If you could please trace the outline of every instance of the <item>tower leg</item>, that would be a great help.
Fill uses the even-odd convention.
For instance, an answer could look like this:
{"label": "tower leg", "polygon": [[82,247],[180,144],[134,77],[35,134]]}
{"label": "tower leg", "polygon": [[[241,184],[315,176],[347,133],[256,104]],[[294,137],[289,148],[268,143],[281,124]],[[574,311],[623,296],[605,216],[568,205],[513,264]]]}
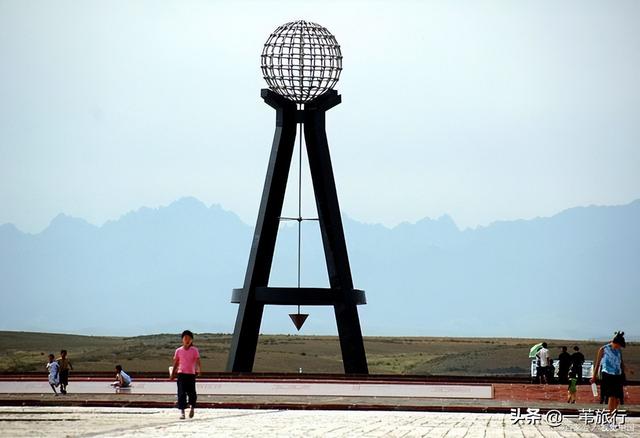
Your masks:
{"label": "tower leg", "polygon": [[[320,227],[331,288],[346,292],[353,290],[353,284],[339,205],[325,128],[325,111],[340,103],[340,97],[335,91],[331,91],[305,105],[305,119],[304,130],[309,163],[319,218]],[[334,305],[336,319],[345,373],[368,374],[368,369],[362,334],[356,304],[350,304],[346,298],[344,302]]]}
{"label": "tower leg", "polygon": [[368,367],[357,307],[355,304],[350,304],[342,303],[334,306],[334,312],[336,317],[344,370],[346,374],[368,374]]}
{"label": "tower leg", "polygon": [[252,372],[264,306],[255,301],[255,288],[268,286],[279,224],[296,137],[296,105],[269,90],[262,90],[262,96],[266,103],[276,109],[276,128],[264,187],[243,288],[246,292],[240,301],[226,371],[241,372]]}

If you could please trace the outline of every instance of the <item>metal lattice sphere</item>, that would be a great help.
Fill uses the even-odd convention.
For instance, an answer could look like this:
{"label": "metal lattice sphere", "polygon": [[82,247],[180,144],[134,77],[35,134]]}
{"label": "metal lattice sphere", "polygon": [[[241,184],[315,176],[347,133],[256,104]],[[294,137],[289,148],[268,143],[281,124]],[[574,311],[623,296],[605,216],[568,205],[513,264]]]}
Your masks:
{"label": "metal lattice sphere", "polygon": [[270,89],[288,99],[298,103],[305,103],[333,88],[338,81],[342,68],[342,56],[340,47],[334,36],[324,27],[315,23],[304,21],[295,21],[279,26],[269,37],[264,46],[261,58],[261,66],[264,78]]}

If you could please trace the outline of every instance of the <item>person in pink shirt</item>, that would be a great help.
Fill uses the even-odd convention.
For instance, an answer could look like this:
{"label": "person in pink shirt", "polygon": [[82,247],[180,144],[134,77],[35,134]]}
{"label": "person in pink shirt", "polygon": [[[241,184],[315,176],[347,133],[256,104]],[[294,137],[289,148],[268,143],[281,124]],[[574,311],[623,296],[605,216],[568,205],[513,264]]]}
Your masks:
{"label": "person in pink shirt", "polygon": [[185,407],[190,404],[189,418],[193,418],[197,399],[196,388],[196,375],[199,375],[201,371],[201,363],[198,349],[193,344],[194,335],[191,331],[185,330],[182,334],[182,346],[175,351],[171,376],[172,380],[177,377],[178,407],[181,412],[180,419],[185,419]]}

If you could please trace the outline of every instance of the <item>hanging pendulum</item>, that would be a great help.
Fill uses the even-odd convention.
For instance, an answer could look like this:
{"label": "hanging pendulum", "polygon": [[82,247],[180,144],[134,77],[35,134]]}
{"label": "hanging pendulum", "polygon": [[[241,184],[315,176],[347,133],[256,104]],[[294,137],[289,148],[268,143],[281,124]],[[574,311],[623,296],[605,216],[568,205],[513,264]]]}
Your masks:
{"label": "hanging pendulum", "polygon": [[[302,219],[301,202],[302,196],[301,192],[302,184],[302,134],[303,136],[302,127],[302,122],[299,125],[299,163],[298,182],[298,217],[296,218],[298,223],[298,237],[297,270],[297,287],[301,288],[301,228],[303,217]],[[297,307],[297,313],[288,314],[292,320],[295,327],[299,332],[309,315],[300,313],[300,304]]]}
{"label": "hanging pendulum", "polygon": [[309,315],[300,313],[300,306],[298,306],[298,313],[294,313],[290,314],[289,315],[293,322],[293,323],[298,331],[299,331]]}

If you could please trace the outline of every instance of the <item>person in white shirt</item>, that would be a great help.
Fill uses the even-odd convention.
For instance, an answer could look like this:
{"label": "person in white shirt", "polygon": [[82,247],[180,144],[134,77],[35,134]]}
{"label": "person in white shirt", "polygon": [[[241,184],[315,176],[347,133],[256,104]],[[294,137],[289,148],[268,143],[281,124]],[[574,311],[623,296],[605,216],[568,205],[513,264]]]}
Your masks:
{"label": "person in white shirt", "polygon": [[55,357],[52,353],[48,355],[49,362],[45,365],[49,373],[48,376],[48,381],[55,394],[58,395],[56,388],[59,384],[59,365],[57,361],[55,361]]}
{"label": "person in white shirt", "polygon": [[549,351],[547,348],[547,343],[543,341],[542,348],[536,353],[537,361],[537,375],[539,383],[548,383],[547,379],[547,375],[549,362]]}
{"label": "person in white shirt", "polygon": [[112,387],[113,386],[117,388],[125,388],[130,386],[132,380],[130,376],[122,369],[121,365],[116,365],[115,369],[116,369],[117,372],[116,377],[116,381],[112,383]]}

